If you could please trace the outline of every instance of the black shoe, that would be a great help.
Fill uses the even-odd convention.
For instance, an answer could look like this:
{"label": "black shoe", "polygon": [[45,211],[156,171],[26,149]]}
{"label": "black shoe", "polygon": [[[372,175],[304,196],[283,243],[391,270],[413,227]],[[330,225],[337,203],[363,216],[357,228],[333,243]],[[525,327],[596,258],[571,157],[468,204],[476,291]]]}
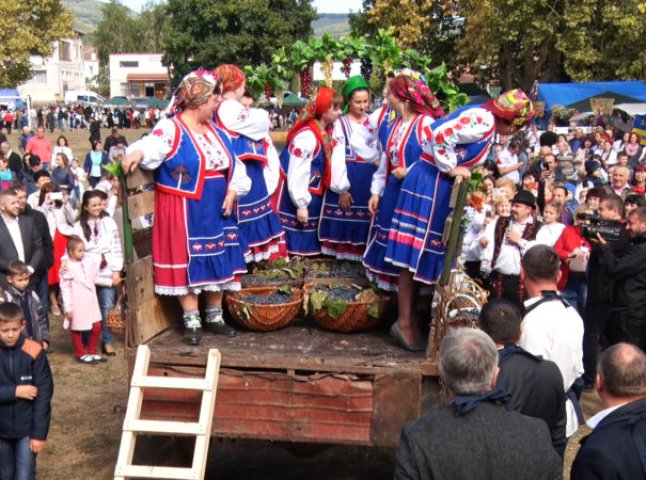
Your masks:
{"label": "black shoe", "polygon": [[222,321],[223,322],[209,322],[205,323],[205,329],[212,333],[217,334],[223,335],[227,337],[236,337],[237,334],[235,330]]}
{"label": "black shoe", "polygon": [[402,335],[398,325],[396,322],[390,327],[390,334],[403,349],[413,352],[417,352],[424,351],[426,347],[425,343],[421,342],[418,344],[410,344],[406,342]]}
{"label": "black shoe", "polygon": [[185,328],[183,339],[185,344],[195,346],[199,345],[202,339],[202,328]]}

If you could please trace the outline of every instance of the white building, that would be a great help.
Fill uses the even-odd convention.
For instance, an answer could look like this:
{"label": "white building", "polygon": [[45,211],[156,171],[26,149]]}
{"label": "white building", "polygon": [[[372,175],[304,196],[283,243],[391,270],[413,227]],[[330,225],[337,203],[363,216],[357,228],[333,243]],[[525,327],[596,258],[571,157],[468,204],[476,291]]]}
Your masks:
{"label": "white building", "polygon": [[165,98],[170,87],[168,69],[161,64],[163,53],[122,53],[110,55],[109,64],[110,88],[110,96],[149,97]]}
{"label": "white building", "polygon": [[98,87],[97,77],[99,73],[100,63],[99,61],[97,48],[93,46],[86,46],[83,48],[84,70],[84,75],[87,87],[92,90],[96,90]]}
{"label": "white building", "polygon": [[22,96],[29,95],[34,103],[49,103],[62,101],[66,90],[82,90],[86,88],[84,70],[82,33],[76,31],[73,37],[52,42],[54,48],[53,53],[49,57],[35,56],[30,56],[33,76],[30,80],[17,87]]}

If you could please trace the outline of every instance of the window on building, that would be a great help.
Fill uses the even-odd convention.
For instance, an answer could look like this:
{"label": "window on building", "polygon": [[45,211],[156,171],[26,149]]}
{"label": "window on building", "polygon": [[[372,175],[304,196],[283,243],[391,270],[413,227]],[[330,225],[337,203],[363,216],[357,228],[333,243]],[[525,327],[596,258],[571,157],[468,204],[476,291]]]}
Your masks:
{"label": "window on building", "polygon": [[139,66],[139,62],[137,61],[120,61],[119,64],[120,68],[138,68]]}
{"label": "window on building", "polygon": [[32,81],[33,83],[37,83],[46,84],[47,82],[47,71],[45,70],[34,70],[33,73]]}
{"label": "window on building", "polygon": [[63,61],[71,61],[72,57],[71,58],[72,51],[70,43],[65,41],[60,41],[59,44],[59,59]]}

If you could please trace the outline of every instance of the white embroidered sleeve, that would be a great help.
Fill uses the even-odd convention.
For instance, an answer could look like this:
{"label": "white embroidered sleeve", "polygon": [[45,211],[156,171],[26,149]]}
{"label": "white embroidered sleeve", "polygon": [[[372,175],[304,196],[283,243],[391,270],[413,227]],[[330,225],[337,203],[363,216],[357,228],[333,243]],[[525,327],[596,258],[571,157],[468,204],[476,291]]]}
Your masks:
{"label": "white embroidered sleeve", "polygon": [[124,259],[120,236],[118,228],[114,220],[109,217],[105,217],[102,222],[106,228],[106,232],[109,237],[110,249],[107,255],[109,266],[112,272],[119,272],[123,269]]}
{"label": "white embroidered sleeve", "polygon": [[251,180],[247,174],[246,168],[245,164],[236,157],[234,160],[235,162],[235,168],[229,184],[229,189],[235,191],[238,197],[242,197],[248,194],[251,188]]}
{"label": "white embroidered sleeve", "polygon": [[217,112],[218,117],[226,129],[230,130],[250,138],[255,141],[261,140],[268,134],[270,125],[268,112],[264,109],[250,108],[245,107],[237,101],[232,99],[225,99],[219,106]]}
{"label": "white embroidered sleeve", "polygon": [[129,154],[135,151],[139,151],[143,153],[143,158],[139,166],[144,169],[151,170],[158,168],[170,152],[175,141],[176,129],[176,125],[169,119],[161,119],[155,126],[150,134],[144,137],[127,147],[126,154]]}
{"label": "white embroidered sleeve", "polygon": [[488,111],[481,108],[473,108],[464,111],[456,118],[437,127],[433,132],[433,140],[424,149],[433,156],[437,167],[443,172],[447,172],[458,165],[458,161],[456,151],[456,147],[461,144],[473,143],[480,140],[493,128],[495,123],[493,115]]}
{"label": "white embroidered sleeve", "polygon": [[267,158],[267,164],[263,171],[263,175],[265,180],[268,193],[271,196],[275,191],[279,182],[280,172],[280,162],[278,153],[269,135],[265,138]]}
{"label": "white embroidered sleeve", "polygon": [[382,197],[385,186],[387,167],[388,160],[386,154],[382,153],[378,168],[373,175],[371,182],[371,187],[370,191],[372,195],[378,195]]}
{"label": "white embroidered sleeve", "polygon": [[288,148],[290,156],[287,177],[287,186],[288,192],[293,203],[297,208],[303,208],[308,206],[311,200],[311,195],[309,191],[309,186],[311,175],[311,165],[313,158],[313,154],[316,149],[317,141],[314,135],[311,131],[303,131],[295,136]]}
{"label": "white embroidered sleeve", "polygon": [[333,148],[331,162],[331,182],[330,189],[337,194],[341,194],[347,192],[350,188],[350,184],[347,175],[347,167],[345,161],[345,136],[342,129],[341,120],[337,119],[334,123],[333,132]]}

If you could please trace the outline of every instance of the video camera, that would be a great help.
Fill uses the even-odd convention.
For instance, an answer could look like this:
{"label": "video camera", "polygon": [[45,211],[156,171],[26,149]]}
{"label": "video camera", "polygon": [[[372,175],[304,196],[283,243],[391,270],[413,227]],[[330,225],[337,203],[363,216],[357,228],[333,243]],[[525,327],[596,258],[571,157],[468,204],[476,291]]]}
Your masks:
{"label": "video camera", "polygon": [[598,214],[587,213],[579,215],[578,219],[584,221],[589,221],[581,225],[581,232],[582,236],[588,239],[596,239],[598,234],[605,240],[617,241],[621,237],[624,226],[621,222],[613,220],[603,220]]}

